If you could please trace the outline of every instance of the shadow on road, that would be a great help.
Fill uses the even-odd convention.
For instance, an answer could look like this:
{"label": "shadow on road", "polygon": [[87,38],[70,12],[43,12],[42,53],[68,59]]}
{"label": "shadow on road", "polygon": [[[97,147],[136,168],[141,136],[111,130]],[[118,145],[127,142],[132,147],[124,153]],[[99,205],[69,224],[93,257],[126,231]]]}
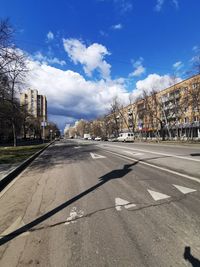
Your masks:
{"label": "shadow on road", "polygon": [[187,247],[186,245],[185,250],[183,255],[185,260],[190,262],[193,267],[200,267],[200,260],[194,257],[191,253],[191,249],[188,245]]}
{"label": "shadow on road", "polygon": [[[29,168],[30,173],[31,172],[39,172],[49,169],[47,170],[54,168],[59,165],[65,164],[69,164],[80,161],[85,160],[90,157],[90,152],[96,153],[97,149],[97,148],[88,144],[81,145],[74,142],[57,142],[51,146],[39,157],[35,160]],[[77,150],[76,147],[80,147]]]}
{"label": "shadow on road", "polygon": [[200,156],[200,153],[192,153],[189,155],[194,156]]}
{"label": "shadow on road", "polygon": [[70,205],[78,200],[82,198],[111,180],[116,179],[122,178],[132,170],[131,167],[137,164],[138,164],[138,162],[134,162],[134,163],[126,165],[121,169],[114,170],[98,178],[100,182],[84,191],[67,201],[50,211],[46,213],[38,218],[27,224],[22,227],[21,227],[0,239],[0,246],[3,245],[21,234],[30,230],[34,227],[51,217],[57,213]]}

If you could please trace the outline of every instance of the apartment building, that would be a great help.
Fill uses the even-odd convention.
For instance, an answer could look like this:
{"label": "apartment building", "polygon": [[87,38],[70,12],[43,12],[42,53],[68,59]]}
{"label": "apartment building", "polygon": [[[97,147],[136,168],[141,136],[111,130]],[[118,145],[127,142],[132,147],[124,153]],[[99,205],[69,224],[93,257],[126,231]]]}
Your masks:
{"label": "apartment building", "polygon": [[34,118],[38,118],[41,121],[47,121],[47,101],[46,96],[42,95],[39,95],[37,90],[28,89],[26,92],[20,94],[20,105],[25,107],[25,108]]}
{"label": "apartment building", "polygon": [[128,106],[118,110],[117,114],[109,114],[109,120],[116,124],[120,132],[125,132],[132,131],[137,135],[148,138],[159,137],[163,136],[163,137],[176,139],[177,138],[185,139],[192,138],[200,139],[200,74],[189,78],[159,92],[153,92],[149,95],[143,96],[143,98]]}

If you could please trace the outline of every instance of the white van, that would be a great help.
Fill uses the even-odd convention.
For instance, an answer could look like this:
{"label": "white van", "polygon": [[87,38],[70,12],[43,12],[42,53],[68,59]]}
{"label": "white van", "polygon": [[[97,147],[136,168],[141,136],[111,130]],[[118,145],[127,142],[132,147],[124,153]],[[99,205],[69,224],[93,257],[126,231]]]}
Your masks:
{"label": "white van", "polygon": [[127,133],[120,133],[118,139],[118,141],[125,142],[134,142],[134,134],[129,132]]}

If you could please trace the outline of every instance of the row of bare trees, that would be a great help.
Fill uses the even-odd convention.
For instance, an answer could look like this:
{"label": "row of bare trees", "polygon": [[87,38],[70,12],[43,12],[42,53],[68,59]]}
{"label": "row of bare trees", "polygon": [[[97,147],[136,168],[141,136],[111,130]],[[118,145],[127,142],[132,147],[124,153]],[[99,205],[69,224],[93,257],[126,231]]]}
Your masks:
{"label": "row of bare trees", "polygon": [[13,139],[14,146],[16,146],[16,140],[18,132],[21,130],[20,127],[23,120],[23,114],[21,111],[17,96],[22,85],[25,76],[27,71],[26,59],[24,54],[18,49],[17,49],[13,43],[13,39],[14,31],[10,24],[8,20],[1,20],[0,23],[0,129],[0,133],[1,139],[5,139],[12,135]]}
{"label": "row of bare trees", "polygon": [[128,106],[124,106],[120,103],[120,99],[116,97],[112,101],[109,114],[98,119],[88,122],[89,121],[80,120],[75,127],[71,127],[69,130],[71,136],[78,136],[83,137],[84,133],[89,133],[93,136],[110,137],[115,137],[119,136],[119,133],[125,130],[137,134],[138,136],[153,137],[159,140],[162,138],[162,140],[174,138],[179,139],[184,137],[187,139],[193,139],[194,135],[194,130],[199,132],[200,106],[200,75],[194,76],[185,83],[180,85],[174,85],[169,92],[160,94],[154,88],[148,93],[144,90],[141,96],[136,100],[134,102],[130,96],[130,102]]}
{"label": "row of bare trees", "polygon": [[[18,136],[26,138],[27,135],[36,138],[42,138],[41,124],[41,120],[32,116],[29,112],[26,105],[20,106],[19,100],[19,96],[21,89],[25,87],[26,78],[28,71],[28,61],[26,55],[19,49],[14,45],[14,30],[10,23],[8,19],[0,20],[0,142],[9,142],[13,139],[13,145],[16,146],[17,144],[17,138]],[[53,123],[49,123],[45,130],[51,130],[55,132],[59,132],[57,128]]]}

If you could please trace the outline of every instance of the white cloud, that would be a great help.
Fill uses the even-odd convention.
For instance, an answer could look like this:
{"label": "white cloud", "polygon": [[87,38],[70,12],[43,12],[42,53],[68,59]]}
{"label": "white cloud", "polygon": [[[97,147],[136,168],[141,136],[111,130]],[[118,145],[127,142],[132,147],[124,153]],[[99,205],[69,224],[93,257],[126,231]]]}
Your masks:
{"label": "white cloud", "polygon": [[159,76],[161,75],[159,75],[154,73],[149,75],[144,79],[137,82],[135,90],[133,90],[133,94],[136,98],[137,97],[141,95],[143,91],[147,91],[145,92],[149,93],[153,90],[160,91],[167,88],[171,86],[175,83],[177,83],[181,81],[181,79],[179,78],[173,79],[175,78],[168,75]]}
{"label": "white cloud", "polygon": [[62,66],[66,65],[66,62],[63,60],[61,60],[56,57],[49,57],[45,56],[40,52],[39,51],[37,52],[33,55],[33,59],[45,64],[56,64]]}
{"label": "white cloud", "polygon": [[179,70],[185,65],[181,62],[183,61],[177,61],[177,62],[173,64],[173,68],[176,70]]}
{"label": "white cloud", "polygon": [[198,45],[194,45],[196,46],[193,46],[192,50],[196,53],[200,52],[200,47]]}
{"label": "white cloud", "polygon": [[129,77],[138,77],[145,73],[146,70],[142,63],[143,63],[143,58],[141,57],[136,61],[133,60],[133,62],[132,60],[133,66],[135,69],[132,73],[129,74]]}
{"label": "white cloud", "polygon": [[[72,123],[78,119],[84,118],[85,119],[92,119],[102,115],[108,113],[112,100],[117,95],[124,105],[129,103],[129,92],[126,88],[126,79],[122,78],[113,80],[109,79],[107,80],[103,79],[92,81],[94,80],[86,80],[83,76],[76,72],[69,70],[63,70],[50,66],[48,62],[40,61],[31,57],[29,64],[30,71],[27,78],[27,87],[38,89],[39,93],[47,96],[48,106],[48,111],[49,119],[57,122],[60,128],[64,128],[65,123]],[[161,76],[157,74],[150,74],[143,80],[138,81],[132,92],[134,97],[136,97],[141,94],[144,89],[149,93],[151,89],[162,90],[172,85],[175,80],[168,75]],[[139,64],[143,59],[141,58],[133,64]],[[181,80],[178,78],[177,82]]]}
{"label": "white cloud", "polygon": [[123,25],[122,27],[122,24],[115,24],[117,25],[112,25],[111,29],[112,28],[114,30],[118,30],[122,29]]}
{"label": "white cloud", "polygon": [[145,68],[141,65],[139,66],[138,66],[130,76],[132,76],[137,77],[141,75],[145,72]]}
{"label": "white cloud", "polygon": [[[165,0],[157,0],[156,7],[155,5],[155,10],[159,12],[160,10],[161,12],[161,8],[162,9],[165,2]],[[177,0],[170,0],[170,1],[174,6],[177,10],[179,7],[179,1]],[[169,0],[168,1],[169,3]]]}
{"label": "white cloud", "polygon": [[179,4],[178,0],[172,0],[172,2],[176,8],[179,8]]}
{"label": "white cloud", "polygon": [[108,35],[105,31],[101,30],[99,32],[101,36],[107,37]]}
{"label": "white cloud", "polygon": [[49,42],[50,41],[54,39],[54,35],[53,32],[49,31],[47,34],[47,38]]}
{"label": "white cloud", "polygon": [[155,10],[159,12],[161,10],[165,0],[157,0],[156,7],[155,5]]}
{"label": "white cloud", "polygon": [[114,2],[122,14],[126,13],[132,10],[133,6],[132,2],[129,0],[114,0]]}
{"label": "white cloud", "polygon": [[110,108],[110,104],[114,96],[118,96],[124,103],[128,104],[128,93],[125,88],[123,79],[108,81],[103,80],[95,81],[87,81],[80,74],[70,70],[64,71],[48,65],[31,60],[29,64],[31,69],[28,79],[28,85],[32,88],[38,89],[41,94],[45,94],[47,97],[49,114],[56,116],[61,116],[63,121],[63,116],[79,119],[82,118],[94,118],[103,114]]}
{"label": "white cloud", "polygon": [[97,43],[93,43],[93,44],[87,47],[84,43],[79,40],[75,39],[63,39],[63,43],[65,51],[69,54],[68,55],[75,64],[80,63],[83,65],[84,72],[89,76],[91,77],[93,73],[93,71],[97,70],[103,78],[107,79],[110,78],[110,71],[111,65],[107,63],[104,59],[106,55],[110,55],[106,47],[102,45]]}

